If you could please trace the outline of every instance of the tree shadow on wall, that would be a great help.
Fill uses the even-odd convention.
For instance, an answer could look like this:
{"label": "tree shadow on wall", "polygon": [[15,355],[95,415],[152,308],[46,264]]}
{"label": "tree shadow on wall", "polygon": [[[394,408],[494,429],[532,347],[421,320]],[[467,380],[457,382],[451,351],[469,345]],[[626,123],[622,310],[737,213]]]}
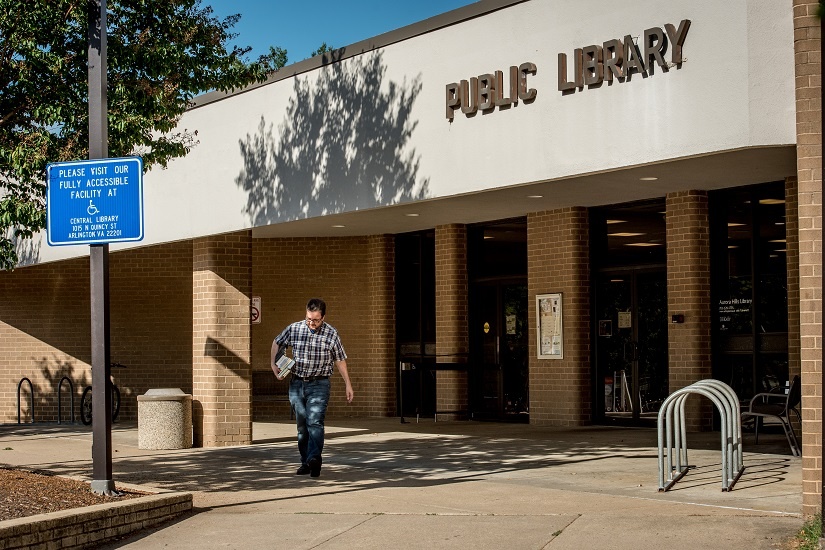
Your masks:
{"label": "tree shadow on wall", "polygon": [[37,264],[40,260],[40,256],[41,242],[36,242],[32,239],[25,239],[12,236],[11,239],[14,244],[18,259],[18,267],[22,267]]}
{"label": "tree shadow on wall", "polygon": [[378,51],[370,55],[329,65],[321,69],[313,86],[308,79],[295,78],[291,99],[283,122],[277,129],[262,116],[256,133],[239,142],[245,166],[236,179],[236,184],[248,193],[248,201],[244,211],[254,226],[418,200],[427,197],[429,178],[418,178],[419,160],[409,141],[417,125],[409,115],[421,89],[419,76],[410,83],[399,84],[385,78],[386,68]]}

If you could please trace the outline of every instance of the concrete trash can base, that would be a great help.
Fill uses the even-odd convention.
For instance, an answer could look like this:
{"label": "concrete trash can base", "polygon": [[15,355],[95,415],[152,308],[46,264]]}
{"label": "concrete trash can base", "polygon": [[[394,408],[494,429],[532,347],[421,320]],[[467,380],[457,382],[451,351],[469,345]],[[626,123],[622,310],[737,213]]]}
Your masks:
{"label": "concrete trash can base", "polygon": [[138,449],[153,449],[162,450],[191,448],[193,443],[192,436],[192,395],[184,393],[180,388],[164,388],[162,389],[150,389],[143,395],[138,396]]}

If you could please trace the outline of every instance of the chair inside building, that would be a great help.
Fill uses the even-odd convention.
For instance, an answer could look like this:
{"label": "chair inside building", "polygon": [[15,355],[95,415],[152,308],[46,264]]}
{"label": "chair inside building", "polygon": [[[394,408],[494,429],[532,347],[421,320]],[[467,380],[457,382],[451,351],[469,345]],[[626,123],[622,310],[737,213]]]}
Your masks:
{"label": "chair inside building", "polygon": [[801,401],[801,385],[799,376],[794,376],[786,393],[780,386],[780,391],[774,391],[758,393],[749,402],[747,410],[742,412],[743,421],[753,419],[754,424],[755,441],[758,445],[758,434],[760,426],[766,419],[778,421],[781,425],[784,431],[794,457],[801,455],[799,444],[795,434],[790,415],[792,410],[801,423],[801,416],[798,408]]}

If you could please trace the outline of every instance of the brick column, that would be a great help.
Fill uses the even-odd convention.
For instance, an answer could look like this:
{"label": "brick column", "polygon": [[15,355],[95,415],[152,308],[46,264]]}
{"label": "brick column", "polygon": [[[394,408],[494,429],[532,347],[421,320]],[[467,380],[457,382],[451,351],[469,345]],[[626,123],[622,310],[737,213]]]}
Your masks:
{"label": "brick column", "polygon": [[214,447],[247,444],[252,442],[250,340],[251,248],[251,232],[243,232],[194,239],[193,246],[193,417],[195,446]]}
{"label": "brick column", "polygon": [[[553,211],[527,214],[529,327],[529,367],[530,423],[534,425],[577,426],[589,424],[592,416],[590,364],[591,360],[590,331],[590,262],[588,211],[584,208],[567,208]],[[536,295],[562,292],[563,359],[537,359]]]}
{"label": "brick column", "polygon": [[[669,391],[673,392],[696,381],[712,377],[711,356],[711,339],[710,260],[708,198],[706,191],[685,191],[666,195],[667,282],[669,314],[685,314],[685,323],[668,325],[669,374]],[[707,398],[693,397],[686,401],[686,418],[688,430],[712,430],[712,415],[713,405]]]}
{"label": "brick column", "polygon": [[[436,345],[437,363],[466,363],[469,350],[468,289],[467,254],[467,230],[465,225],[454,225],[437,226],[435,230],[436,326]],[[468,373],[464,371],[436,371],[436,409],[440,411],[464,411],[468,409],[469,403]],[[446,418],[456,418],[456,415],[442,415]]]}
{"label": "brick column", "polygon": [[820,21],[816,16],[818,2],[807,0],[793,0],[796,88],[797,171],[798,183],[800,316],[800,356],[801,362],[803,433],[802,441],[803,513],[809,517],[818,512],[821,506],[822,476],[822,217],[822,179],[821,42]]}
{"label": "brick column", "polygon": [[[396,416],[396,380],[397,374],[395,332],[396,325],[395,308],[395,249],[394,238],[388,234],[368,237],[368,266],[370,313],[372,320],[369,332],[365,337],[369,337],[371,350],[358,364],[358,378],[364,381],[364,390],[370,392],[368,397],[372,415]],[[355,371],[350,375],[355,376]]]}

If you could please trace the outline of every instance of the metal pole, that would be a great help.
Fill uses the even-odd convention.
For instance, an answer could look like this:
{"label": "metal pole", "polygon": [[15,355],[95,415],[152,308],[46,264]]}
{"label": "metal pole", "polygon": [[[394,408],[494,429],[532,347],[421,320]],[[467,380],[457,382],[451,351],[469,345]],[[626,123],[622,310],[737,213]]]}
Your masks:
{"label": "metal pole", "polygon": [[[93,445],[92,449],[93,469],[92,492],[99,494],[117,494],[112,477],[111,412],[112,408],[109,371],[110,355],[109,284],[109,244],[90,245],[91,341],[93,395],[92,400],[93,422]],[[89,156],[89,160],[108,158],[107,111],[106,0],[89,0],[88,33]]]}
{"label": "metal pole", "polygon": [[403,377],[404,365],[403,361],[399,361],[399,399],[400,421],[402,424],[407,422],[404,417],[403,400]]}

